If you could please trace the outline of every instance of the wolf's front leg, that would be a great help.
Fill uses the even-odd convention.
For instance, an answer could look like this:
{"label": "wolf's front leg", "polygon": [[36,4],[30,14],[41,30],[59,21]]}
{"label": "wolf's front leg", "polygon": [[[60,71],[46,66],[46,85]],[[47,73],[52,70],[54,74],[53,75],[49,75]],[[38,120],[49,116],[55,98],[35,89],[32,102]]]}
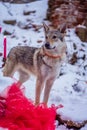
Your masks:
{"label": "wolf's front leg", "polygon": [[44,93],[43,102],[47,105],[48,100],[51,89],[53,84],[55,80],[55,77],[50,77],[46,82]]}
{"label": "wolf's front leg", "polygon": [[40,97],[42,90],[44,86],[44,82],[46,82],[40,77],[41,78],[37,78],[36,85],[35,98],[35,105],[38,105],[40,102]]}

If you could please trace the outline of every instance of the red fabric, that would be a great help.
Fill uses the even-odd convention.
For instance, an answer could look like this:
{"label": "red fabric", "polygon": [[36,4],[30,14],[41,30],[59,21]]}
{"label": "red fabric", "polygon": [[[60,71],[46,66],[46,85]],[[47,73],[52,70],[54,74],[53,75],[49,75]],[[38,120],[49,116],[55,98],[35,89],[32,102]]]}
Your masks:
{"label": "red fabric", "polygon": [[55,124],[54,126],[56,113],[56,107],[54,106],[49,107],[51,108],[46,107],[44,104],[40,104],[40,105],[36,107],[31,101],[24,96],[22,88],[21,91],[17,86],[16,84],[11,85],[13,86],[7,87],[7,89],[3,91],[5,92],[0,96],[0,127],[8,128],[10,130],[54,130],[55,128]]}

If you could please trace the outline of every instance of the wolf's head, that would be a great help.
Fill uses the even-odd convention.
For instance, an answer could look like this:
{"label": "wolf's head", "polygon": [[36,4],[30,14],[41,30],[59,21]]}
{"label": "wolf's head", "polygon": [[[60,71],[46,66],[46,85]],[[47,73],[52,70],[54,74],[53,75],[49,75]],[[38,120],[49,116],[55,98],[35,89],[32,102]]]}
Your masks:
{"label": "wolf's head", "polygon": [[44,23],[43,23],[45,35],[45,44],[44,45],[45,49],[48,49],[46,50],[51,51],[56,50],[61,51],[61,50],[64,46],[66,49],[66,45],[64,41],[64,34],[61,33],[59,29],[54,30],[56,29],[50,29],[49,26],[48,26]]}

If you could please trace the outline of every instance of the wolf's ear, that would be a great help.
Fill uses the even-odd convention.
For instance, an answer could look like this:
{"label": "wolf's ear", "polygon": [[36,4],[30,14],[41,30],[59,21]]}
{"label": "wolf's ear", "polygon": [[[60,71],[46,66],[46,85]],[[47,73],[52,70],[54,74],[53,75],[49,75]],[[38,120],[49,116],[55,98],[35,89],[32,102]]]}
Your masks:
{"label": "wolf's ear", "polygon": [[58,29],[61,33],[65,33],[66,31],[66,24],[64,24],[60,26],[59,25]]}
{"label": "wolf's ear", "polygon": [[49,27],[43,22],[44,31],[47,32],[49,31]]}
{"label": "wolf's ear", "polygon": [[65,35],[66,37],[66,24],[64,24],[62,25],[57,28],[58,30],[61,34],[61,41],[63,41],[64,37]]}

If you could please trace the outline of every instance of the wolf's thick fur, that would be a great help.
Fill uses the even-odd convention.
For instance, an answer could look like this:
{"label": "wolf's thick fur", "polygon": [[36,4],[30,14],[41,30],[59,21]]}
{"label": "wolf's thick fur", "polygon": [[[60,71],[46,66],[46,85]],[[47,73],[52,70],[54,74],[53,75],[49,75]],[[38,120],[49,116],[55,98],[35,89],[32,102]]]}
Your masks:
{"label": "wolf's thick fur", "polygon": [[60,32],[59,30],[50,30],[50,28],[45,24],[44,23],[45,37],[46,39],[44,44],[41,48],[37,48],[25,46],[18,46],[11,49],[7,57],[7,58],[3,71],[3,75],[6,76],[12,77],[16,71],[18,71],[20,76],[19,75],[19,79],[20,85],[29,79],[30,75],[33,74],[37,76],[36,85],[35,100],[35,104],[38,105],[40,102],[40,97],[42,89],[44,88],[44,94],[43,101],[46,105],[47,104],[51,88],[56,78],[59,74],[60,70],[60,68],[65,58],[66,54],[66,45],[64,41],[63,40],[63,36]]}

